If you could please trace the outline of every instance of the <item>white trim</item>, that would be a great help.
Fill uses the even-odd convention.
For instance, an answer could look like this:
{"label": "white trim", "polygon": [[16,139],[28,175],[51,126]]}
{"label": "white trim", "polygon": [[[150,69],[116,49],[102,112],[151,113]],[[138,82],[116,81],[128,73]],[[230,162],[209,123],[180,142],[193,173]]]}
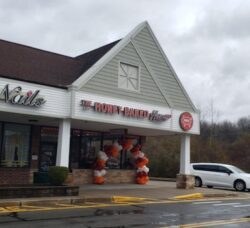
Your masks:
{"label": "white trim", "polygon": [[62,166],[67,167],[69,166],[69,162],[70,140],[71,124],[71,120],[69,119],[61,119],[59,122],[59,129],[57,145],[56,166]]}
{"label": "white trim", "polygon": [[173,106],[170,99],[168,97],[163,91],[160,86],[153,72],[149,66],[149,65],[143,56],[141,52],[132,39],[131,37],[131,42],[137,53],[141,59],[145,66],[149,72],[153,80],[156,84],[165,100],[170,107],[174,107]]}
{"label": "white trim", "polygon": [[71,105],[70,111],[70,115],[72,119],[73,114],[75,111],[75,91],[74,87],[69,87],[70,97],[70,103],[71,101],[70,107]]}
{"label": "white trim", "polygon": [[179,173],[183,175],[190,175],[190,135],[181,135],[181,145],[180,162],[180,171]]}
{"label": "white trim", "polygon": [[[130,63],[127,61],[119,60],[118,63],[118,75],[117,88],[120,90],[139,93],[141,92],[140,89],[140,84],[141,86],[140,80],[141,68],[140,64]],[[138,89],[134,90],[133,89],[123,88],[119,87],[119,80],[121,68],[121,63],[124,64],[129,65],[133,67],[138,68]]]}
{"label": "white trim", "polygon": [[125,37],[119,42],[109,51],[101,58],[88,70],[76,80],[72,83],[72,85],[77,87],[77,89],[79,89],[87,83],[91,78],[95,76],[95,74],[120,52],[130,41],[130,37],[134,35],[139,33],[146,25],[147,27],[147,22],[143,22],[137,26]]}
{"label": "white trim", "polygon": [[21,114],[47,117],[58,118],[66,118],[70,117],[70,110],[71,112],[70,101],[71,91],[64,89],[60,89],[52,87],[20,81],[4,78],[0,78],[0,87],[2,87],[9,83],[9,89],[11,90],[17,86],[21,86],[24,91],[29,91],[40,90],[40,94],[46,99],[46,103],[40,107],[31,107],[22,105],[7,103],[1,99],[0,103],[0,112],[5,112]]}
{"label": "white trim", "polygon": [[13,109],[7,108],[9,109],[1,108],[0,107],[0,112],[4,112],[11,113],[19,114],[23,115],[22,114],[30,116],[38,116],[52,118],[68,118],[71,116],[67,115],[63,115],[63,114],[61,115],[50,113],[30,112],[33,110],[28,110],[28,109],[24,111],[25,110],[20,111],[20,109],[16,108],[11,108]]}
{"label": "white trim", "polygon": [[22,83],[22,85],[28,86],[35,87],[41,90],[42,89],[51,89],[61,91],[67,92],[68,91],[67,88],[60,88],[52,86],[49,86],[37,83],[28,82],[21,80],[14,79],[2,77],[0,75],[0,80],[3,80],[9,83],[18,84]]}
{"label": "white trim", "polygon": [[[131,42],[135,48],[135,43],[131,40],[136,37],[140,31],[147,27],[149,32],[170,69],[174,76],[178,84],[182,90],[185,96],[191,105],[194,111],[197,112],[197,110],[186,91],[182,84],[163,50],[147,21],[144,21],[133,29],[132,31],[119,42],[109,51],[100,59],[88,70],[75,81],[74,81],[72,85],[76,87],[78,91],[82,86],[83,86],[100,70],[112,59],[128,44]],[[162,94],[170,107],[174,107],[171,103],[171,99],[168,98],[168,97],[162,90],[154,75],[144,60],[143,62],[149,71],[152,77],[159,88]],[[141,54],[140,56],[142,60],[143,59]],[[138,48],[137,50],[137,54],[138,52]]]}
{"label": "white trim", "polygon": [[189,96],[182,84],[174,69],[171,64],[161,46],[158,40],[154,34],[150,26],[148,24],[147,29],[148,27],[149,32],[154,40],[154,41],[159,49],[159,50],[163,56],[163,57],[168,65],[171,71],[175,77],[176,80],[178,84],[181,88],[184,94],[190,103],[194,111],[197,112],[197,110],[195,106]]}
{"label": "white trim", "polygon": [[[123,126],[127,126],[160,130],[167,132],[173,132],[187,134],[199,134],[199,127],[200,129],[199,121],[199,117],[197,113],[191,112],[193,119],[193,127],[188,132],[184,132],[181,128],[179,124],[179,117],[183,111],[179,111],[175,109],[172,109],[166,106],[161,106],[132,101],[129,101],[125,99],[120,99],[113,97],[94,94],[80,91],[76,91],[76,99],[75,97],[76,109],[74,115],[71,117],[74,119],[90,121],[96,122],[100,122],[114,124]],[[121,115],[110,115],[103,113],[96,112],[91,109],[89,110],[84,110],[80,104],[80,100],[89,100],[93,102],[105,103],[119,106],[147,110],[151,112],[154,110],[158,110],[162,114],[171,114],[172,116],[169,120],[164,122],[158,123],[154,123],[145,119],[143,120],[139,120],[135,118],[131,118],[125,117]]]}

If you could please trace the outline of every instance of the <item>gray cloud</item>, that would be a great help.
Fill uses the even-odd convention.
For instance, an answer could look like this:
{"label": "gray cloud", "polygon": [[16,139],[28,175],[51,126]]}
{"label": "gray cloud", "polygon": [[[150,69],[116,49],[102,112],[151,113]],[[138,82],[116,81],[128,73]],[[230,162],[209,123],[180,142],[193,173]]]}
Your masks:
{"label": "gray cloud", "polygon": [[250,2],[242,0],[222,0],[218,1],[208,0],[180,0],[176,1],[168,0],[139,0],[135,1],[131,0],[124,1],[120,0],[97,0],[93,1],[89,0],[52,0],[0,0],[0,38],[71,56],[75,56],[122,37],[126,35],[133,27],[144,20],[148,20],[152,28],[194,103],[203,109],[213,100],[215,107],[220,113],[219,119],[237,120],[240,116],[248,116],[250,111],[248,91],[250,83],[250,66],[248,62],[250,58],[250,29],[248,23],[250,19]]}

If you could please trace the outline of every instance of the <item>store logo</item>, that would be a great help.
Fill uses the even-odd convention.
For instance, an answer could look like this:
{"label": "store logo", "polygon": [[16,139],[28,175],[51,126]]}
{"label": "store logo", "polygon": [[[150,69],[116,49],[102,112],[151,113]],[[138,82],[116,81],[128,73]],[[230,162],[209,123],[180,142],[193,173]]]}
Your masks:
{"label": "store logo", "polygon": [[0,92],[0,100],[4,100],[6,104],[7,103],[22,105],[26,106],[39,107],[43,105],[46,101],[42,96],[39,96],[40,90],[36,90],[35,92],[31,91],[23,92],[21,86],[18,86],[11,90],[9,88],[9,84],[7,84]]}
{"label": "store logo", "polygon": [[81,106],[83,106],[83,109],[86,110],[91,109],[96,112],[110,114],[117,114],[122,115],[126,117],[141,119],[147,119],[154,122],[161,122],[166,121],[172,117],[170,114],[160,114],[158,110],[154,110],[150,113],[146,110],[132,108],[119,106],[110,104],[95,102],[90,101],[86,100],[81,100]]}
{"label": "store logo", "polygon": [[180,123],[180,127],[185,131],[187,131],[191,129],[193,125],[193,119],[192,115],[188,112],[185,112],[181,114],[180,117],[179,121]]}

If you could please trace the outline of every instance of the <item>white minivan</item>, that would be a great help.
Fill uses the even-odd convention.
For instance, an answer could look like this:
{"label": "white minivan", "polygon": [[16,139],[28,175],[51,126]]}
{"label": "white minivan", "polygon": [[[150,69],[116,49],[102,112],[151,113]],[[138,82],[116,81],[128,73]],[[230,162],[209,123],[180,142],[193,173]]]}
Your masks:
{"label": "white minivan", "polygon": [[234,166],[225,164],[215,163],[192,163],[191,166],[191,174],[195,176],[195,186],[197,187],[206,186],[211,188],[214,187],[225,187],[234,188],[238,191],[245,191],[245,189],[250,189],[250,174],[249,174]]}

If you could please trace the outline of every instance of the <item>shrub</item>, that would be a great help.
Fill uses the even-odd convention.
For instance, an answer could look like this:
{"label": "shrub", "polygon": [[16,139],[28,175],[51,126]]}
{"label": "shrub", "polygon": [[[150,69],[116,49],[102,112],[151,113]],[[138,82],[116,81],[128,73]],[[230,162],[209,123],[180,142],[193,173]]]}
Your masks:
{"label": "shrub", "polygon": [[53,166],[55,167],[50,167],[49,171],[48,172],[49,182],[53,185],[63,185],[63,184],[67,177],[69,172],[69,169],[67,167]]}

